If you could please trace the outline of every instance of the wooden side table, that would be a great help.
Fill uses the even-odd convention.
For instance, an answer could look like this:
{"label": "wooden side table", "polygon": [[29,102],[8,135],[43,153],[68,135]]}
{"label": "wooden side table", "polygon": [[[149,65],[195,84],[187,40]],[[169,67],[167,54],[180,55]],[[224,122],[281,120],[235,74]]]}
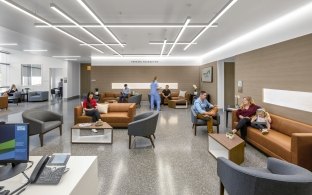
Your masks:
{"label": "wooden side table", "polygon": [[237,164],[241,164],[244,160],[244,144],[245,146],[244,140],[239,137],[240,136],[235,135],[233,139],[231,139],[227,138],[225,134],[209,134],[208,138],[209,142],[209,151],[215,158],[222,157],[226,158],[232,161]]}

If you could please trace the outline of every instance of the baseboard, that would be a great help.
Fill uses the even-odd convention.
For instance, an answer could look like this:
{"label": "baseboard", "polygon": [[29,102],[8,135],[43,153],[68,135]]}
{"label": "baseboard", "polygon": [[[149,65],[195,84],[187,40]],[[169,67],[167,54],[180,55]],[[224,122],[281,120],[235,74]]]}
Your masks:
{"label": "baseboard", "polygon": [[79,98],[81,97],[78,95],[70,97],[66,98],[63,98],[63,101],[66,101]]}

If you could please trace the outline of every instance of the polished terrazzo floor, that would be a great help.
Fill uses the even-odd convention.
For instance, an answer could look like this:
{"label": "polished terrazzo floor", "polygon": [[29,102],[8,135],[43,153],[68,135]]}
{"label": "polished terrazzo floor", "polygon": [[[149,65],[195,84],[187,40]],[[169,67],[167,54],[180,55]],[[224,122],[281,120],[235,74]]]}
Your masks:
{"label": "polished terrazzo floor", "polygon": [[[185,195],[194,194],[219,194],[219,181],[216,170],[216,160],[208,151],[208,135],[205,127],[198,127],[197,136],[194,136],[191,126],[190,115],[190,109],[173,109],[162,106],[156,132],[155,149],[152,148],[149,140],[144,138],[135,137],[131,150],[128,149],[128,135],[126,129],[114,129],[114,142],[112,145],[94,144],[70,144],[70,128],[73,124],[73,107],[79,104],[79,99],[61,102],[22,103],[17,106],[11,104],[8,111],[0,111],[0,121],[13,122],[22,122],[21,112],[24,110],[31,108],[45,109],[64,114],[63,136],[59,136],[59,131],[51,131],[44,136],[44,146],[40,147],[38,136],[30,136],[30,154],[35,155],[52,154],[58,152],[69,152],[73,155],[85,156],[92,155],[98,156],[98,174],[100,183],[99,188],[100,194],[159,194],[163,195],[172,194]],[[265,167],[267,157],[251,146],[247,144],[245,152],[245,161],[242,166]],[[143,102],[141,108],[137,109],[137,114],[144,112],[149,111],[148,102]],[[221,121],[220,132],[226,132],[223,112],[220,112],[221,116]]]}

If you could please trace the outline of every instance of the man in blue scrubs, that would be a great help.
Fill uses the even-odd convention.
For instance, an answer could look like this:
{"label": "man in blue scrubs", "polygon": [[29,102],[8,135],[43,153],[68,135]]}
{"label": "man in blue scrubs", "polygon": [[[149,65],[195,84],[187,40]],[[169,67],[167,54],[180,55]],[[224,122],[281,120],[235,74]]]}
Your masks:
{"label": "man in blue scrubs", "polygon": [[157,78],[155,75],[154,79],[151,84],[150,97],[151,95],[151,109],[153,112],[154,108],[154,103],[156,100],[157,110],[158,111],[160,111],[160,103],[161,101],[160,96],[158,92],[158,85]]}
{"label": "man in blue scrubs", "polygon": [[194,103],[194,110],[197,115],[197,118],[207,121],[207,127],[208,133],[213,133],[213,121],[212,117],[217,115],[218,110],[217,106],[215,106],[208,102],[206,98],[207,94],[205,91],[201,91],[200,94],[199,98],[196,99]]}

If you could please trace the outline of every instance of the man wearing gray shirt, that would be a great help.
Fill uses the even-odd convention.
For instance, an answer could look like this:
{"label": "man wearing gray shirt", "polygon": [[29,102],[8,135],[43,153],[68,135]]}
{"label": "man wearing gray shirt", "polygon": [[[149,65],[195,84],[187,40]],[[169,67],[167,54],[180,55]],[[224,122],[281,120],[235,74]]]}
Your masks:
{"label": "man wearing gray shirt", "polygon": [[121,95],[119,101],[120,102],[125,102],[125,101],[129,96],[131,92],[127,85],[128,84],[124,84],[124,88],[121,93]]}

